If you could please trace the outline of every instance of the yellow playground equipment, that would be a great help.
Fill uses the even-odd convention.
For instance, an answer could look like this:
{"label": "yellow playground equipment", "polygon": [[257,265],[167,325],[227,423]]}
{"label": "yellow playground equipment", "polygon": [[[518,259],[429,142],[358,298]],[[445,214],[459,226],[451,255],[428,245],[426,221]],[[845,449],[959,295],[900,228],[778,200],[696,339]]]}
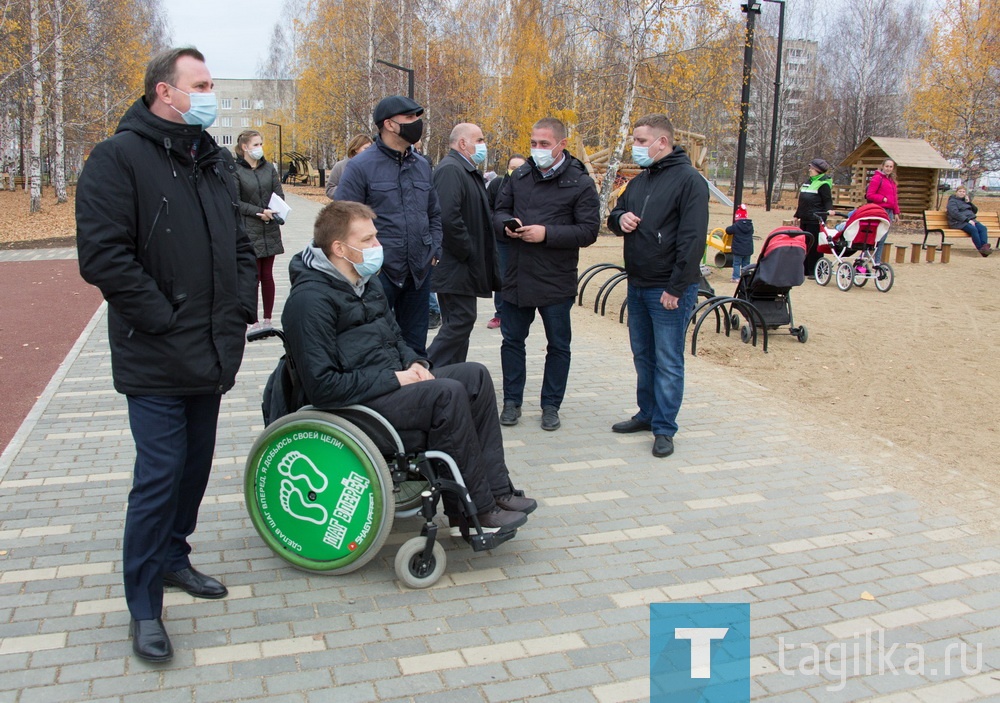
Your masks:
{"label": "yellow playground equipment", "polygon": [[[706,263],[710,263],[718,268],[723,268],[732,265],[732,235],[726,233],[724,228],[714,228],[707,237]],[[708,261],[708,256],[713,256],[712,262]],[[714,249],[714,255],[711,253]]]}

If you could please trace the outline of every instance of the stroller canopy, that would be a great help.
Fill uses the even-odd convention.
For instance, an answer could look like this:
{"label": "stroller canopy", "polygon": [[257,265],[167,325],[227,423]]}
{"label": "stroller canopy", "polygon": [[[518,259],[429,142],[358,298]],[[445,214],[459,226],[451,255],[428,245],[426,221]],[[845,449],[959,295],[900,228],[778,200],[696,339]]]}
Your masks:
{"label": "stroller canopy", "polygon": [[865,245],[874,246],[877,241],[889,231],[890,223],[886,210],[877,204],[866,204],[851,213],[846,223],[843,234],[844,238],[854,249]]}

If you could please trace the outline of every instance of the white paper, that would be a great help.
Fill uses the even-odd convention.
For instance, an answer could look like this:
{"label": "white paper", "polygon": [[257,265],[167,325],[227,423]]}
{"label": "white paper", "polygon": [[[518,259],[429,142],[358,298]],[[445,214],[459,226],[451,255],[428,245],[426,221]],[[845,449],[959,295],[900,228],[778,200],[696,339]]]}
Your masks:
{"label": "white paper", "polygon": [[291,209],[283,199],[275,193],[272,193],[267,207],[274,212],[287,223],[289,213]]}

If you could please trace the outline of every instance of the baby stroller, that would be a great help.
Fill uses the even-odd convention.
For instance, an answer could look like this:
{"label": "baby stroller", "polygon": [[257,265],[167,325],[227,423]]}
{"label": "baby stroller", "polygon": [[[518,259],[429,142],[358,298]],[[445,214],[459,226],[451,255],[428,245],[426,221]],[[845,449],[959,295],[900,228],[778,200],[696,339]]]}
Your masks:
{"label": "baby stroller", "polygon": [[[790,333],[803,343],[808,339],[808,332],[805,326],[795,326],[793,318],[790,289],[804,282],[804,260],[812,235],[796,228],[783,228],[774,229],[767,237],[755,264],[745,268],[742,272],[733,297],[738,300],[745,301],[760,314],[756,322],[753,315],[747,316],[749,324],[743,324],[740,330],[740,338],[745,344],[756,337],[755,325],[758,320],[767,329],[775,329],[787,325]],[[739,317],[733,310],[740,310],[740,305],[730,307],[730,321],[734,328],[739,322]]]}
{"label": "baby stroller", "polygon": [[[889,264],[875,262],[875,250],[877,241],[886,234],[890,226],[885,209],[875,204],[867,204],[848,214],[836,213],[847,218],[842,231],[828,228],[824,222],[821,228],[817,248],[818,253],[833,255],[835,262],[831,261],[824,256],[817,263],[815,271],[815,281],[824,287],[836,273],[838,289],[847,292],[852,286],[863,287],[871,278],[879,291],[886,292],[893,286],[894,272]],[[857,258],[852,262],[847,259],[856,254]]]}

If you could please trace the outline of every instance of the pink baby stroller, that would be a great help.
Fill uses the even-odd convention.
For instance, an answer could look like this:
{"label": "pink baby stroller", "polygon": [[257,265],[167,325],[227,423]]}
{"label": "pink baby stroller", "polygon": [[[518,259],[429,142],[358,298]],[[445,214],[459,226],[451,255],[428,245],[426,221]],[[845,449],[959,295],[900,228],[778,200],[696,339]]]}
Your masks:
{"label": "pink baby stroller", "polygon": [[[842,231],[828,228],[824,222],[821,228],[817,248],[819,253],[832,255],[836,261],[831,261],[824,256],[816,264],[815,281],[824,287],[836,273],[837,287],[846,292],[853,286],[862,287],[871,279],[879,291],[886,292],[893,286],[894,273],[889,263],[877,263],[875,259],[876,242],[888,232],[890,223],[884,208],[874,204],[867,204],[855,210],[848,215]],[[857,255],[853,262],[848,258]]]}

